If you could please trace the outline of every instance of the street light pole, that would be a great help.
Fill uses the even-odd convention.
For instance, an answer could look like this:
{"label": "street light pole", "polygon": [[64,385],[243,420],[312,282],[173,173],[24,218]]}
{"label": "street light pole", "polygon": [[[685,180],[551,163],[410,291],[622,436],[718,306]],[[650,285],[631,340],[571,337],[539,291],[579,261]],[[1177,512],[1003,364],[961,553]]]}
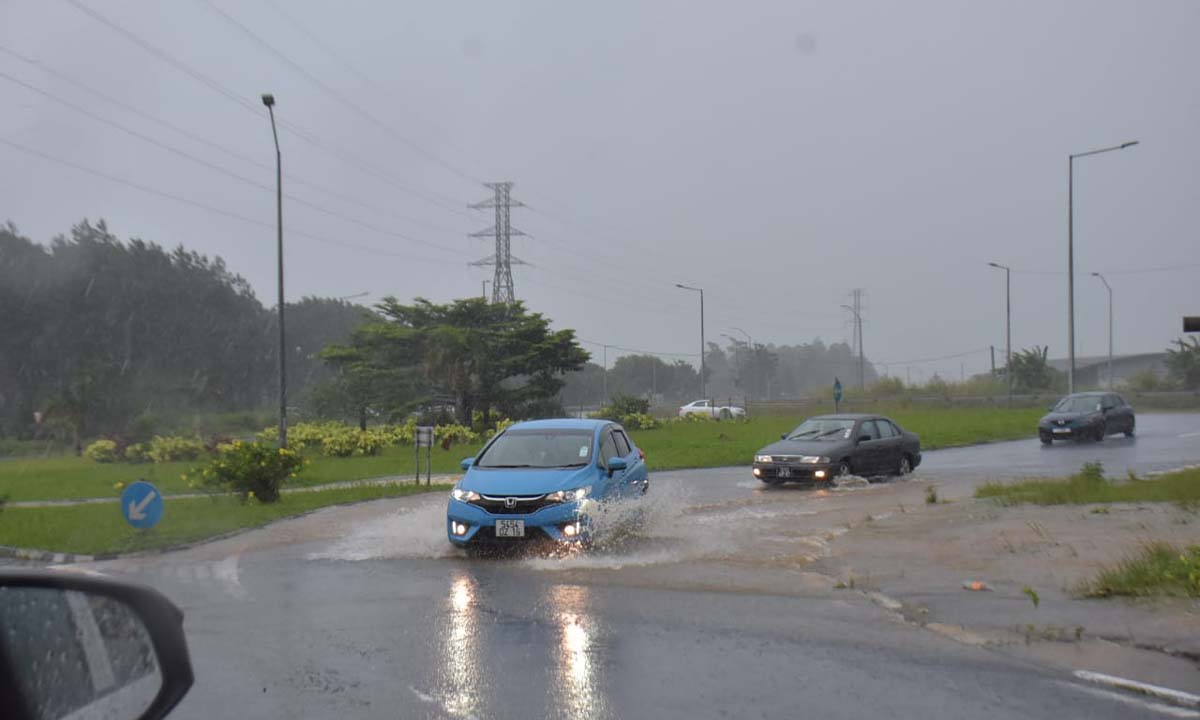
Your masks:
{"label": "street light pole", "polygon": [[282,202],[282,184],[281,155],[273,108],[275,100],[272,94],[262,94],[262,101],[269,111],[277,162],[277,245],[279,360],[278,364],[279,384],[279,418],[278,441],[280,448],[287,448],[286,374],[284,276],[283,253]]}
{"label": "street light pole", "polygon": [[[749,366],[750,373],[745,373],[748,375],[752,373],[757,380],[758,370],[757,356],[752,337],[744,330],[740,328],[731,326],[731,329],[745,336],[746,340],[747,353],[749,360]],[[747,381],[749,381],[749,377],[746,377]],[[752,388],[756,391],[757,387]],[[769,401],[769,392],[767,398]]]}
{"label": "street light pole", "polygon": [[1068,379],[1068,392],[1073,394],[1075,390],[1075,344],[1074,321],[1074,268],[1073,245],[1073,162],[1077,158],[1128,148],[1137,145],[1140,141],[1134,140],[1115,146],[1107,147],[1076,154],[1069,155],[1068,204],[1068,334],[1069,356]]}
{"label": "street light pole", "polygon": [[1006,360],[1005,367],[1007,390],[1007,400],[1010,407],[1012,403],[1012,396],[1013,382],[1011,368],[1011,273],[1010,267],[993,262],[987,264],[992,267],[1005,270],[1006,279]]}
{"label": "street light pole", "polygon": [[1097,272],[1093,272],[1092,275],[1100,279],[1107,291],[1108,295],[1108,360],[1107,364],[1108,382],[1108,388],[1111,392],[1114,383],[1113,378],[1113,292],[1111,287],[1103,275]]}
{"label": "street light pole", "polygon": [[864,357],[862,331],[862,323],[860,313],[849,305],[843,304],[841,307],[850,311],[855,317],[857,325],[857,330],[859,349],[859,386],[860,390],[865,390]]}
{"label": "street light pole", "polygon": [[703,289],[676,283],[677,288],[698,292],[700,299],[700,339],[701,343],[700,366],[701,399],[707,399],[705,369],[705,351],[706,347],[705,338],[704,305],[704,293]]}

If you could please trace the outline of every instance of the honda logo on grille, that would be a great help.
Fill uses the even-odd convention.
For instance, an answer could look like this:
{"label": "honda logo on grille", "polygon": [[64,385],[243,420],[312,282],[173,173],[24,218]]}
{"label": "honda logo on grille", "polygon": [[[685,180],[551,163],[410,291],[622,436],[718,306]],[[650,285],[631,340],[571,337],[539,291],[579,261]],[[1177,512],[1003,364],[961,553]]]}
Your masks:
{"label": "honda logo on grille", "polygon": [[506,497],[504,500],[504,506],[508,509],[516,508],[517,500],[515,497]]}

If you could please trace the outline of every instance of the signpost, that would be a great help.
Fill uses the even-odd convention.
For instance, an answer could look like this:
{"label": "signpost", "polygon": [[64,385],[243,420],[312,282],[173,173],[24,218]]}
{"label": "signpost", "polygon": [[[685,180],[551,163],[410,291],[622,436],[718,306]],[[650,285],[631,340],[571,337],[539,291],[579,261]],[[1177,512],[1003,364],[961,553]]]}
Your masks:
{"label": "signpost", "polygon": [[416,426],[414,433],[414,442],[416,457],[416,474],[415,478],[416,484],[420,484],[420,452],[421,448],[426,448],[426,485],[429,485],[431,481],[431,460],[432,448],[434,441],[434,426]]}
{"label": "signpost", "polygon": [[833,385],[835,408],[835,413],[840,412],[839,408],[842,397],[842,385],[839,379],[835,377],[834,387]]}
{"label": "signpost", "polygon": [[127,486],[122,493],[120,503],[123,516],[130,525],[138,529],[149,529],[155,526],[161,519],[163,512],[163,500],[161,494],[154,485],[143,480],[139,480]]}

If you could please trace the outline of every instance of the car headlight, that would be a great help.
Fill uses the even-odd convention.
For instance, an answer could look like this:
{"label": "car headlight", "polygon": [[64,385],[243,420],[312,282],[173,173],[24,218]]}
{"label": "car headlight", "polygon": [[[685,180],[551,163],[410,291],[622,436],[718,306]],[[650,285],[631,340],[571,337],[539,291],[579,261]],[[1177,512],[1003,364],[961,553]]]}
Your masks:
{"label": "car headlight", "polygon": [[469,490],[465,490],[456,487],[452,491],[452,497],[456,500],[464,502],[471,502],[479,500],[480,496],[477,492]]}
{"label": "car headlight", "polygon": [[768,463],[773,462],[773,459],[771,455],[755,455],[755,462]]}
{"label": "car headlight", "polygon": [[826,464],[830,462],[829,457],[819,456],[803,456],[799,459],[801,463],[810,464]]}
{"label": "car headlight", "polygon": [[571,502],[584,499],[590,492],[590,486],[587,486],[574,489],[556,491],[550,493],[545,496],[546,500],[552,502]]}

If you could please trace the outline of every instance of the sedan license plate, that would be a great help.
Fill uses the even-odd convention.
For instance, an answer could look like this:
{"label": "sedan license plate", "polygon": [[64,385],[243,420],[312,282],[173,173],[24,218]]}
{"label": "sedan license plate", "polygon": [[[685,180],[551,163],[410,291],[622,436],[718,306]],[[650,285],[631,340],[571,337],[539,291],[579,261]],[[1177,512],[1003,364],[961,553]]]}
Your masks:
{"label": "sedan license plate", "polygon": [[1056,434],[1066,434],[1072,431],[1068,428],[1053,428],[1052,432]]}
{"label": "sedan license plate", "polygon": [[791,468],[787,467],[780,467],[777,471],[777,476],[781,478],[786,478],[791,477],[792,473]]}
{"label": "sedan license plate", "polygon": [[516,520],[506,519],[504,520],[497,520],[495,526],[495,533],[496,537],[506,537],[519,538],[525,536],[525,528],[523,520]]}

